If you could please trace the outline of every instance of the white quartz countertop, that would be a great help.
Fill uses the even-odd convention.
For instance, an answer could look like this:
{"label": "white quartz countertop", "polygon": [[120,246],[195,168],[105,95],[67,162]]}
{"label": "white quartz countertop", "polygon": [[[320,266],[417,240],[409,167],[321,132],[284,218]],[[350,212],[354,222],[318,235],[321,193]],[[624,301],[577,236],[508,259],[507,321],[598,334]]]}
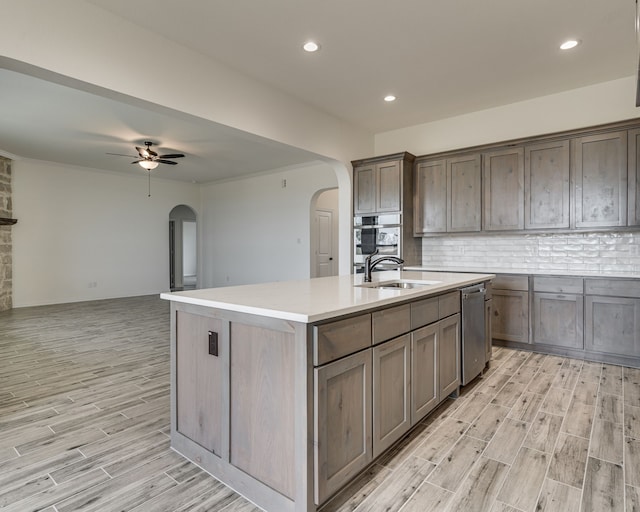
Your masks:
{"label": "white quartz countertop", "polygon": [[424,266],[408,266],[404,267],[405,271],[434,272],[445,272],[449,273],[454,272],[486,273],[499,274],[509,274],[551,276],[591,277],[598,278],[621,278],[640,279],[640,272],[631,272],[584,270],[580,271],[570,270],[537,270],[513,268],[472,268]]}
{"label": "white quartz countertop", "polygon": [[172,301],[305,323],[312,323],[376,307],[388,305],[407,300],[430,296],[492,279],[496,275],[485,273],[419,272],[408,271],[374,272],[373,281],[387,281],[397,279],[421,281],[438,281],[438,283],[423,287],[411,289],[386,289],[362,287],[363,274],[337,276],[302,280],[213,288],[161,294],[161,298]]}

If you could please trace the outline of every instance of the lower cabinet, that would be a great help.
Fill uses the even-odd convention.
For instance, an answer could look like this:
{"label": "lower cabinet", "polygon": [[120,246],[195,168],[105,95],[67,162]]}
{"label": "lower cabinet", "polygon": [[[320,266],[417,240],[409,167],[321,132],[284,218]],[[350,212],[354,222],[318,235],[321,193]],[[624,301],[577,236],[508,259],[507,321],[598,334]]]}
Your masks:
{"label": "lower cabinet", "polygon": [[356,475],[372,461],[372,349],[367,349],[321,367],[314,370],[315,420],[314,424],[315,494],[314,498],[317,504],[322,503],[352,477]]}
{"label": "lower cabinet", "polygon": [[529,332],[529,303],[528,292],[508,290],[493,289],[493,300],[492,333],[495,339],[525,343],[529,341],[528,330]]}
{"label": "lower cabinet", "polygon": [[410,407],[411,397],[410,379],[411,367],[411,336],[407,334],[374,347],[373,352],[373,458],[377,457],[408,431],[411,425]]}
{"label": "lower cabinet", "polygon": [[439,400],[443,399],[450,394],[458,390],[460,383],[460,315],[456,314],[439,322],[439,338],[437,347],[438,359],[438,386]]}
{"label": "lower cabinet", "polygon": [[411,398],[411,423],[413,426],[437,406],[439,400],[438,391],[437,348],[440,332],[440,323],[435,323],[411,332],[411,372],[412,378],[411,385],[412,389]]}
{"label": "lower cabinet", "polygon": [[582,295],[572,294],[540,293],[536,291],[533,295],[533,343],[578,349],[584,349],[583,331],[584,317],[584,301]]}
{"label": "lower cabinet", "polygon": [[591,296],[587,295],[586,300],[585,350],[623,356],[640,357],[640,299],[634,298],[607,296]]}

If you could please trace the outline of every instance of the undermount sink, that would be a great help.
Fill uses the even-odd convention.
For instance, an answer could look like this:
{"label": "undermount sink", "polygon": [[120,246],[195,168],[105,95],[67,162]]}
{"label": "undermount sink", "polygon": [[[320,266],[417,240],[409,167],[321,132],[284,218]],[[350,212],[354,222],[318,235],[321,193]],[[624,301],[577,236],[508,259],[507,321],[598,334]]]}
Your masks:
{"label": "undermount sink", "polygon": [[355,286],[371,288],[394,289],[416,289],[436,285],[441,283],[441,281],[419,280],[414,280],[399,279],[395,280],[378,282],[369,282],[360,284]]}

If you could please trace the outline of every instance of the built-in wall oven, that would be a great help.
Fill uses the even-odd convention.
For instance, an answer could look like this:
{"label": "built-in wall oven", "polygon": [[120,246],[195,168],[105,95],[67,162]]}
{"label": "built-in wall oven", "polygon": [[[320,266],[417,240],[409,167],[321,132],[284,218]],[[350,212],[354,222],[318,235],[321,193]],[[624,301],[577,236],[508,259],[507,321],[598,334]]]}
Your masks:
{"label": "built-in wall oven", "polygon": [[[402,257],[402,243],[401,214],[387,214],[389,215],[359,216],[354,217],[354,269],[356,274],[364,272],[365,258],[377,250],[377,257],[388,256]],[[397,264],[385,262],[377,267],[376,270],[387,270],[399,268]]]}

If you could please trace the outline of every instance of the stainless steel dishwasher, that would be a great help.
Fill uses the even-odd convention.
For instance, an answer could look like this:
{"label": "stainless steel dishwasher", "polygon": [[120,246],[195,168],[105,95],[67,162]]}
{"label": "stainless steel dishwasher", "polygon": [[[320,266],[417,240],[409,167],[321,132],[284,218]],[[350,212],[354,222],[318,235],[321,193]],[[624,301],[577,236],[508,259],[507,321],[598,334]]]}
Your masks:
{"label": "stainless steel dishwasher", "polygon": [[466,385],[482,372],[485,366],[486,360],[485,331],[485,298],[486,290],[483,284],[480,284],[461,289],[461,309],[462,313],[461,342],[461,384]]}

